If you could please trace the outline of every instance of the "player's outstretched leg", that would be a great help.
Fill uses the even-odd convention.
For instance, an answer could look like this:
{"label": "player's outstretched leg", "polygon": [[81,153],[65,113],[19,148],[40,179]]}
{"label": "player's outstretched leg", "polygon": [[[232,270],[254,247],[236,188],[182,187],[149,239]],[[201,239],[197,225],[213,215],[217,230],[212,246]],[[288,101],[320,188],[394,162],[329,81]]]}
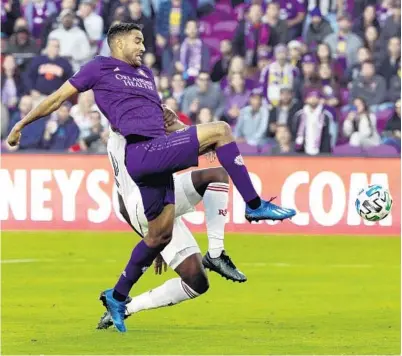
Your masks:
{"label": "player's outstretched leg", "polygon": [[161,214],[156,218],[149,222],[149,228],[148,233],[141,242],[139,242],[133,250],[129,261],[126,267],[114,288],[105,291],[105,302],[115,325],[118,331],[122,332],[126,331],[124,320],[126,305],[126,300],[132,287],[152,263],[157,256],[171,240],[174,220],[175,207],[172,203],[164,207]]}
{"label": "player's outstretched leg", "polygon": [[[125,318],[131,315],[144,310],[166,307],[174,305],[190,299],[193,299],[205,293],[209,287],[209,283],[201,262],[201,255],[197,253],[186,258],[175,270],[181,278],[170,279],[158,287],[146,292],[127,301],[125,307]],[[113,325],[113,319],[108,309],[101,318],[97,327],[99,329],[106,329]],[[100,299],[105,307],[107,307],[107,301],[105,291],[100,295]]]}
{"label": "player's outstretched leg", "polygon": [[233,136],[230,126],[224,122],[215,122],[212,123],[197,125],[197,135],[200,146],[200,153],[205,153],[209,148],[214,148],[220,163],[228,173],[236,187],[246,203],[246,209],[245,216],[248,221],[271,220],[282,220],[293,217],[297,212],[293,209],[282,208],[272,203],[272,199],[268,201],[262,200],[256,192],[253,186],[248,172]]}
{"label": "player's outstretched leg", "polygon": [[224,246],[224,238],[227,215],[229,184],[229,178],[227,172],[221,167],[207,169],[195,170],[191,172],[191,183],[183,182],[183,189],[187,196],[191,196],[197,194],[202,198],[205,211],[206,224],[208,240],[208,251],[203,258],[203,263],[204,267],[209,269],[232,281],[243,282],[247,281],[246,277],[241,271],[237,269],[230,257],[226,252]]}

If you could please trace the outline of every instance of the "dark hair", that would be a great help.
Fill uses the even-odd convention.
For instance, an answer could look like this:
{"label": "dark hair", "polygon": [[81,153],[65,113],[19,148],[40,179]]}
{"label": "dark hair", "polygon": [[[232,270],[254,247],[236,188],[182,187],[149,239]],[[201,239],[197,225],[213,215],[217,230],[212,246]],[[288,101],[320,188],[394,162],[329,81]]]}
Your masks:
{"label": "dark hair", "polygon": [[364,111],[368,113],[370,112],[370,109],[366,101],[363,97],[357,97],[355,98],[354,98],[353,102],[355,102],[357,100],[361,101],[364,107]]}
{"label": "dark hair", "polygon": [[368,64],[373,66],[374,68],[375,66],[375,65],[373,61],[371,60],[368,60],[364,61],[361,65],[363,68],[363,65]]}
{"label": "dark hair", "polygon": [[139,25],[134,23],[117,23],[119,24],[112,25],[109,29],[107,35],[107,40],[109,47],[111,47],[111,43],[116,36],[124,35],[134,30],[141,31],[142,31],[142,26]]}

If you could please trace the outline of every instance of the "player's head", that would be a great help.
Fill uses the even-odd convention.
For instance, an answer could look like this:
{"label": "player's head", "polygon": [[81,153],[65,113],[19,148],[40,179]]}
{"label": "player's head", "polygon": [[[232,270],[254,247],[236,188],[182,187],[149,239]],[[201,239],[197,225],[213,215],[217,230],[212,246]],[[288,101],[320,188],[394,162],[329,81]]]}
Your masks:
{"label": "player's head", "polygon": [[119,23],[110,27],[107,36],[108,44],[111,50],[112,56],[123,61],[124,61],[133,66],[141,66],[142,62],[142,57],[145,51],[144,38],[140,26],[133,23]]}

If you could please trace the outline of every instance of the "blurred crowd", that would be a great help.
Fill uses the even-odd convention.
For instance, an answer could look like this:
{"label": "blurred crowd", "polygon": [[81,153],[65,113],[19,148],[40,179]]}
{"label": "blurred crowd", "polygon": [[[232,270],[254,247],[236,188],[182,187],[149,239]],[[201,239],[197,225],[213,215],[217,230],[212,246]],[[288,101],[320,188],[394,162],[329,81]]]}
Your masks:
{"label": "blurred crowd", "polygon": [[[401,137],[400,100],[401,82],[401,0],[255,0],[90,0],[2,0],[1,15],[1,103],[1,139],[5,139],[11,127],[47,96],[53,92],[86,62],[98,54],[108,56],[111,52],[104,37],[110,25],[120,22],[134,22],[142,25],[146,49],[143,62],[153,70],[161,100],[177,112],[180,119],[188,125],[222,120],[230,124],[243,153],[270,155],[303,153],[308,155],[382,152],[386,155],[400,155]],[[53,114],[26,127],[19,146],[11,150],[38,150],[105,153],[109,124],[96,105],[92,90],[81,94],[71,102],[66,102]],[[10,150],[3,142],[3,150]]]}

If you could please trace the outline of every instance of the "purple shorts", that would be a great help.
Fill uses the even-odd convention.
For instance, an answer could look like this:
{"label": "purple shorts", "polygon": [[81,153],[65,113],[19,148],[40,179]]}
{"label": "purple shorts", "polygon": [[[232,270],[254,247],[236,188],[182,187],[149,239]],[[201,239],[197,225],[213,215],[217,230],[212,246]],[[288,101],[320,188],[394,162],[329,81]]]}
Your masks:
{"label": "purple shorts", "polygon": [[173,173],[198,165],[199,145],[197,134],[197,130],[195,126],[177,131],[167,136],[159,137],[150,140],[126,145],[126,165],[128,172],[140,190],[143,202],[144,211],[148,221],[153,220],[158,217],[166,205],[175,203],[174,192]]}

